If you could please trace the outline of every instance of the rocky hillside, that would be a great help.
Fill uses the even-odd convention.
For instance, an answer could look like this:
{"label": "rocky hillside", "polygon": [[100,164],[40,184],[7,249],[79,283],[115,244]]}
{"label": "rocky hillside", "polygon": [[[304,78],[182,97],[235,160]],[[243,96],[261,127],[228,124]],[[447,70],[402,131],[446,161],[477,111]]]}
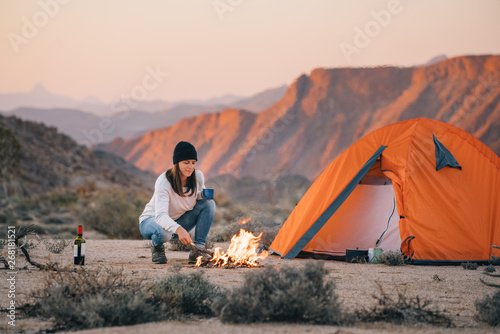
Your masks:
{"label": "rocky hillside", "polygon": [[46,126],[42,124],[28,121],[23,121],[15,117],[6,117],[0,116],[0,126],[10,129],[21,146],[21,157],[19,171],[9,184],[9,193],[14,193],[31,196],[60,188],[76,187],[91,183],[99,187],[106,187],[114,185],[120,185],[141,188],[147,186],[154,182],[154,178],[150,173],[139,170],[120,158],[109,154],[95,154],[85,147],[77,144],[74,140],[67,136],[58,132],[56,128]]}
{"label": "rocky hillside", "polygon": [[284,173],[302,175],[312,180],[339,154],[354,142],[373,130],[397,121],[420,117],[427,117],[453,124],[475,135],[499,155],[500,151],[500,56],[467,56],[448,59],[426,66],[403,68],[394,67],[317,69],[308,75],[301,75],[290,87],[283,98],[273,106],[258,114],[238,109],[228,109],[214,115],[203,115],[183,120],[173,126],[155,130],[132,140],[116,140],[99,148],[119,155],[139,168],[160,173],[171,165],[172,150],[179,140],[190,140],[199,149],[199,167],[208,175],[230,174],[236,176],[253,176],[260,179],[276,178]]}

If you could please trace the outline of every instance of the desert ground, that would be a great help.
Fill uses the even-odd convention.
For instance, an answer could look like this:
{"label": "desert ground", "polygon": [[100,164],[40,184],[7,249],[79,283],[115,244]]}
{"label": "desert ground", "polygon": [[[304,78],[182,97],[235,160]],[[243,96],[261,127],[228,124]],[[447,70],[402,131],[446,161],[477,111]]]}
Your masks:
{"label": "desert ground", "polygon": [[[193,332],[206,334],[226,332],[243,333],[301,333],[305,332],[318,333],[411,333],[498,333],[499,330],[478,322],[474,318],[475,311],[474,302],[487,294],[491,294],[496,290],[481,283],[480,278],[495,280],[482,274],[484,266],[474,270],[465,270],[460,266],[420,266],[406,265],[393,267],[380,264],[365,264],[334,261],[323,261],[329,272],[327,279],[335,281],[337,292],[345,309],[368,307],[374,304],[376,300],[371,296],[378,293],[377,283],[392,296],[404,290],[407,296],[418,296],[422,299],[432,300],[432,305],[442,311],[451,318],[456,328],[443,328],[424,325],[403,327],[386,323],[362,324],[352,327],[345,327],[287,324],[267,324],[237,325],[221,323],[217,318],[181,322],[170,321],[122,327],[117,327],[80,331],[87,333],[188,333]],[[87,235],[85,267],[89,269],[106,267],[122,268],[129,276],[153,280],[172,273],[171,267],[175,264],[182,264],[181,274],[201,270],[211,282],[227,288],[238,287],[244,280],[246,274],[256,270],[263,270],[258,268],[223,269],[219,268],[199,268],[187,263],[188,253],[176,251],[167,250],[168,263],[163,266],[151,263],[151,252],[147,240],[104,240]],[[22,255],[17,255],[16,268],[16,303],[21,306],[29,297],[31,292],[41,286],[45,273],[26,263]],[[15,329],[7,324],[7,320],[2,316],[0,332],[36,333],[52,327],[50,322],[26,317],[18,310]],[[73,249],[71,244],[60,254],[49,254],[42,244],[31,250],[33,258],[42,263],[49,260],[63,266],[73,264]],[[275,256],[270,256],[261,264],[278,268],[285,265],[301,267],[308,259],[285,260]],[[7,304],[8,286],[6,282],[7,270],[1,270],[2,280],[0,295],[1,309],[5,308]],[[227,249],[228,242],[214,245]]]}

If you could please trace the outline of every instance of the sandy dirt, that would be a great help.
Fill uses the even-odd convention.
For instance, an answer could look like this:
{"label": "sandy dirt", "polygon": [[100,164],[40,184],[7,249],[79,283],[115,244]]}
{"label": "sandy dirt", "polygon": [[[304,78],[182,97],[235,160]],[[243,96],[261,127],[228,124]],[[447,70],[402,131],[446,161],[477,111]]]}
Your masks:
{"label": "sandy dirt", "polygon": [[[380,264],[353,264],[335,261],[323,261],[329,272],[327,279],[336,281],[336,289],[344,308],[349,309],[372,306],[375,302],[372,294],[378,294],[377,283],[389,294],[395,296],[404,290],[407,296],[416,296],[434,301],[432,305],[451,317],[457,328],[441,328],[424,325],[404,328],[405,333],[498,333],[499,329],[474,321],[475,308],[473,303],[487,294],[492,294],[496,289],[486,286],[479,281],[481,277],[493,282],[496,278],[486,277],[482,272],[484,267],[474,270],[465,270],[460,266],[399,266],[393,267]],[[151,263],[151,252],[147,241],[97,240],[87,238],[86,268],[112,267],[121,268],[132,277],[141,277],[151,281],[171,274],[170,268],[176,263],[182,264],[182,274],[201,270],[211,282],[228,288],[240,286],[246,274],[259,269],[242,268],[238,269],[198,268],[187,263],[188,253],[167,251],[168,262],[165,266]],[[218,333],[224,332],[249,333],[265,332],[276,333],[376,333],[380,332],[397,333],[404,331],[402,327],[388,324],[372,324],[353,327],[345,327],[281,324],[235,325],[223,324],[217,319],[209,319],[189,322],[165,322],[83,331],[91,333],[163,333],[173,330],[177,332]],[[29,265],[23,269],[26,264],[21,255],[17,255],[16,270],[16,304],[21,305],[27,300],[31,292],[41,285],[45,274],[37,269]],[[51,322],[24,318],[19,309],[15,328],[17,332],[33,333],[51,327]],[[264,261],[264,265],[279,268],[284,265],[301,267],[307,260],[285,260],[272,256]],[[50,254],[50,261],[65,265],[71,265],[73,258],[73,250],[71,244],[60,254]],[[7,270],[1,270],[2,284],[0,284],[0,303],[2,310],[7,306],[8,298]],[[41,262],[47,261],[47,251],[42,243],[32,250],[34,259]],[[0,332],[6,331],[13,332],[3,312],[0,324]],[[228,244],[215,244],[227,250]]]}

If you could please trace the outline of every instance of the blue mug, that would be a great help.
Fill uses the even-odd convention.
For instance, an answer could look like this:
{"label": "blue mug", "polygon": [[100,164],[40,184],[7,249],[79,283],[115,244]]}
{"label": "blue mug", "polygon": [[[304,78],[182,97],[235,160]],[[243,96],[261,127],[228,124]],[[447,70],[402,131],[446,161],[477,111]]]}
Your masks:
{"label": "blue mug", "polygon": [[213,199],[214,197],[214,189],[203,189],[202,192],[203,199]]}

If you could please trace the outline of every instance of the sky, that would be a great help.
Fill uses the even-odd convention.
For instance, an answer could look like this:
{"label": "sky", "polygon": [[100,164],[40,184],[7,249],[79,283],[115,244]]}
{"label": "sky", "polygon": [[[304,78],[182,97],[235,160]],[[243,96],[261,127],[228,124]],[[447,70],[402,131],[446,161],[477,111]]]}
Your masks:
{"label": "sky", "polygon": [[487,54],[500,54],[500,1],[467,0],[391,0],[375,1],[343,0],[154,0],[0,0],[0,94],[28,91],[39,82],[50,92],[80,100],[92,95],[106,103],[128,96],[141,100],[156,100],[205,99],[229,94],[248,96],[266,89],[290,84],[300,75],[310,73],[314,68],[394,66],[413,66],[422,64],[439,55],[453,56]]}

